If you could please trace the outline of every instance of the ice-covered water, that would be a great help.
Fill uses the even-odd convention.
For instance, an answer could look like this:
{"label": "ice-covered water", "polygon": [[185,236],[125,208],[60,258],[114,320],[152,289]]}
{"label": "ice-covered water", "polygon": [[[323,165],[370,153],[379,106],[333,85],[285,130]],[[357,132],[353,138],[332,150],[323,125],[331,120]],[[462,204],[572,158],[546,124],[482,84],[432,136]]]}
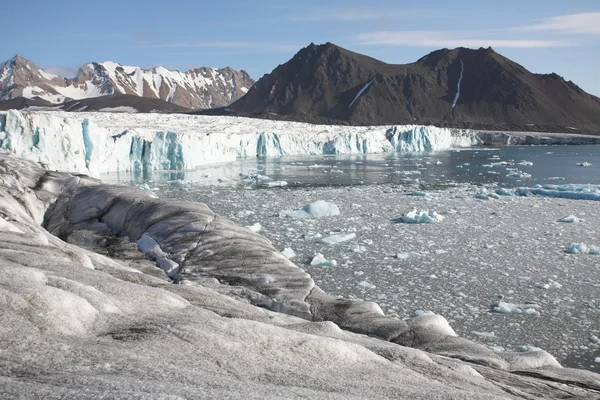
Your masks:
{"label": "ice-covered water", "polygon": [[[593,338],[600,336],[600,255],[568,252],[573,243],[600,246],[600,203],[596,201],[541,197],[510,196],[511,190],[493,190],[499,188],[531,187],[535,184],[600,184],[600,146],[541,146],[488,148],[386,157],[382,156],[254,159],[188,172],[148,176],[105,176],[104,180],[143,184],[160,196],[204,202],[217,212],[244,226],[261,225],[260,233],[271,240],[278,249],[293,255],[294,261],[313,276],[317,284],[331,294],[378,302],[386,313],[402,318],[425,313],[437,313],[447,318],[458,334],[497,349],[516,350],[540,347],[554,354],[564,365],[599,371],[600,346]],[[292,218],[287,211],[300,209],[320,199],[337,205],[341,214],[316,218]],[[434,211],[444,217],[436,224],[408,224],[397,221],[413,209]],[[277,181],[287,181],[290,186],[270,188],[242,181],[240,174],[259,173]],[[529,174],[530,178],[507,176],[516,170]],[[577,217],[578,223],[560,222],[564,216]],[[591,168],[576,165],[583,162],[592,163]]]}

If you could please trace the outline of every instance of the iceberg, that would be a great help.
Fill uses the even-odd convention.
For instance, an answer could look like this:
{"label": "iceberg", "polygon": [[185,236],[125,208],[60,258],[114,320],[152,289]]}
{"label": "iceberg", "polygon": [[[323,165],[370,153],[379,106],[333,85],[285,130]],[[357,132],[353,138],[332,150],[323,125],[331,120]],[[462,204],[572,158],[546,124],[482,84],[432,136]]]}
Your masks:
{"label": "iceberg", "polygon": [[511,192],[518,196],[529,196],[534,195],[547,197],[571,199],[591,200],[600,201],[600,185],[580,184],[557,185],[549,184],[541,185],[537,184],[529,188],[523,187],[515,189],[515,190]]}
{"label": "iceberg", "polygon": [[283,210],[278,214],[283,217],[288,217],[300,219],[307,218],[318,218],[334,216],[339,215],[340,211],[337,205],[323,200],[319,200],[308,204],[302,208],[294,210]]}
{"label": "iceberg", "polygon": [[[0,113],[0,147],[30,160],[43,163],[52,169],[84,173],[96,177],[104,173],[121,171],[142,172],[161,170],[189,170],[203,165],[233,161],[245,157],[278,157],[287,155],[352,154],[441,150],[482,144],[476,132],[418,125],[355,127],[331,125],[314,125],[301,123],[230,117],[147,114],[99,113],[88,112],[72,113],[57,111],[10,111]],[[280,187],[284,184],[269,183]]]}
{"label": "iceberg", "polygon": [[411,211],[406,213],[400,218],[398,222],[411,223],[409,224],[426,223],[436,223],[440,222],[445,218],[434,211],[426,210],[420,210],[414,209]]}
{"label": "iceberg", "polygon": [[593,245],[588,245],[584,243],[572,243],[569,248],[568,247],[567,253],[574,254],[581,254],[600,255],[600,247]]}

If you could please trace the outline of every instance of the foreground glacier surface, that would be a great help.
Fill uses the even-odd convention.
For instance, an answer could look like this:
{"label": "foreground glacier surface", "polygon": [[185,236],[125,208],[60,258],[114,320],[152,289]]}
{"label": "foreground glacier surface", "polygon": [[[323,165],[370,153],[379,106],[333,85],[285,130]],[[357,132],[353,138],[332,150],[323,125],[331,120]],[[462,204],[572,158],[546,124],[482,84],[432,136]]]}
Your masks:
{"label": "foreground glacier surface", "polygon": [[[49,171],[37,164],[0,151],[0,301],[3,311],[0,315],[0,387],[3,398],[287,398],[292,397],[347,398],[599,398],[600,376],[590,372],[560,367],[552,355],[536,349],[524,352],[498,352],[458,336],[443,317],[422,312],[420,317],[404,320],[386,316],[376,303],[330,297],[317,287],[311,277],[275,249],[269,240],[235,224],[200,203],[159,200],[151,191],[108,185],[86,177]],[[170,279],[159,267],[165,257],[181,268]],[[154,247],[151,237],[163,253],[155,252],[152,261],[142,252]]]}

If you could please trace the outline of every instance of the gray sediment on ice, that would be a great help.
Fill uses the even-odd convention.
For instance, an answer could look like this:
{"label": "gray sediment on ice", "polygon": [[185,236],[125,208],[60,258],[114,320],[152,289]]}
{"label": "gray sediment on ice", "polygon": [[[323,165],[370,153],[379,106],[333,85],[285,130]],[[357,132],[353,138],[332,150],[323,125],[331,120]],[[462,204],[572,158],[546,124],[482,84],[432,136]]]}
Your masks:
{"label": "gray sediment on ice", "polygon": [[[523,353],[495,352],[482,345],[457,336],[442,316],[424,316],[405,321],[385,316],[376,303],[333,298],[319,289],[308,274],[278,252],[267,239],[213,213],[206,204],[160,200],[150,192],[131,187],[107,185],[85,176],[49,171],[40,165],[0,151],[0,298],[3,309],[0,338],[6,345],[0,358],[0,384],[8,398],[56,398],[65,397],[92,398],[98,395],[181,396],[276,398],[326,395],[332,398],[384,398],[389,396],[411,398],[597,398],[600,394],[600,377],[591,372],[560,367],[553,356],[541,350]],[[170,271],[172,282],[144,254],[135,248],[140,239],[152,238],[176,268]]]}

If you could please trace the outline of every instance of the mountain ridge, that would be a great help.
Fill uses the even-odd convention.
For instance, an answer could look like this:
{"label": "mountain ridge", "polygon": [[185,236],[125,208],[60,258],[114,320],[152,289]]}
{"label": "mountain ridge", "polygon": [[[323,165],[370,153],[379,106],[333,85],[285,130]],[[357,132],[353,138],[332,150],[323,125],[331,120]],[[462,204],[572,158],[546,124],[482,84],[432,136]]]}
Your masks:
{"label": "mountain ridge", "polygon": [[312,44],[302,49],[287,62],[280,65],[257,81],[247,94],[223,110],[212,110],[206,113],[226,113],[264,118],[301,120],[305,122],[359,125],[415,124],[481,129],[569,131],[600,133],[600,99],[585,92],[571,81],[567,81],[556,74],[533,74],[519,64],[499,54],[490,47],[475,49],[461,48],[436,50],[409,64],[390,64],[343,48],[329,42],[323,45]]}
{"label": "mountain ridge", "polygon": [[12,100],[20,97],[44,100],[54,104],[116,94],[130,95],[164,100],[185,108],[197,109],[226,106],[245,94],[254,82],[245,70],[238,71],[229,67],[217,68],[200,67],[181,72],[160,67],[144,69],[139,67],[122,65],[111,61],[86,63],[81,67],[74,78],[65,78],[45,71],[22,55],[18,54],[0,65],[0,100]]}

